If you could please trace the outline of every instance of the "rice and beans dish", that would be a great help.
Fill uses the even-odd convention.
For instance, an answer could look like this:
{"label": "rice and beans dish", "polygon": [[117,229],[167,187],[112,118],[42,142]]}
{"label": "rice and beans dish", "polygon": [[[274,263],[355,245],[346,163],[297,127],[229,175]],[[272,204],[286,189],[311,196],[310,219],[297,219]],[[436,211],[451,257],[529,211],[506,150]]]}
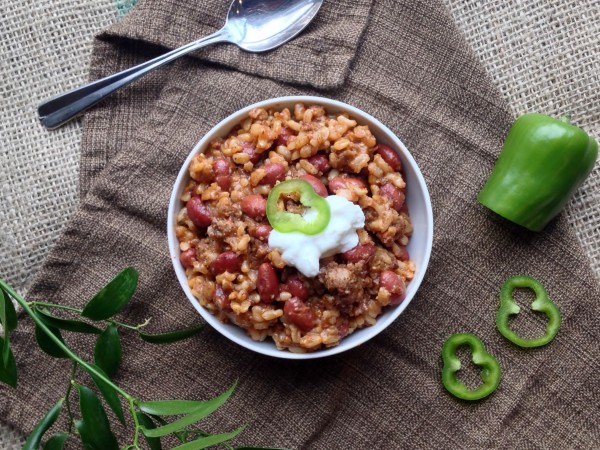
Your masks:
{"label": "rice and beans dish", "polygon": [[[406,248],[413,229],[405,202],[405,182],[398,154],[384,143],[378,143],[367,126],[359,124],[347,114],[329,114],[322,106],[297,103],[293,110],[255,109],[225,137],[211,142],[205,150],[195,155],[189,167],[190,180],[181,197],[183,206],[177,216],[176,234],[179,241],[180,258],[193,294],[200,304],[223,322],[231,322],[243,328],[252,339],[260,341],[271,337],[279,349],[300,353],[338,345],[341,339],[357,330],[374,324],[385,309],[399,304],[404,300],[407,284],[414,276],[415,268]],[[266,216],[267,200],[274,186],[295,179],[305,179],[320,197],[338,196],[360,207],[365,220],[352,231],[354,242],[349,250],[333,254],[326,253],[318,262],[314,276],[307,276],[282,256],[282,249],[269,246],[273,225]],[[308,209],[293,192],[277,199],[277,208],[302,217]]]}

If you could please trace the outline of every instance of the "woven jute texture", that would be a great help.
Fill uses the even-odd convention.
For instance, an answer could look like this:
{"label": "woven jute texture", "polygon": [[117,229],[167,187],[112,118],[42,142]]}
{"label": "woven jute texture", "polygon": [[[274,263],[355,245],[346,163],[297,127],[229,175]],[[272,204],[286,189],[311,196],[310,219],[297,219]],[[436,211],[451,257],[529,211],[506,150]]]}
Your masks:
{"label": "woven jute texture", "polygon": [[[113,0],[62,0],[24,1],[0,0],[0,8],[2,21],[0,45],[0,248],[2,256],[0,260],[0,277],[8,281],[22,293],[28,287],[77,204],[79,155],[81,136],[81,122],[77,121],[51,133],[39,125],[35,110],[40,100],[81,84],[88,78],[88,69],[94,34],[118,20]],[[3,420],[0,416],[0,449],[20,449],[23,442],[22,434],[2,424]]]}
{"label": "woven jute texture", "polygon": [[[345,448],[452,447],[561,448],[592,448],[598,440],[597,380],[591,375],[598,370],[596,307],[588,301],[598,294],[564,219],[542,236],[528,236],[474,208],[472,196],[498,149],[509,119],[506,106],[472,57],[440,4],[377,3],[368,26],[364,14],[369,2],[357,2],[353,26],[339,31],[360,37],[361,23],[367,28],[355,60],[336,61],[330,77],[319,82],[330,90],[316,92],[351,102],[383,119],[407,142],[421,165],[432,188],[438,231],[434,261],[423,291],[398,323],[368,347],[322,364],[290,365],[248,355],[209,331],[197,342],[168,349],[190,363],[178,369],[169,355],[161,355],[148,371],[142,364],[149,356],[149,349],[131,348],[132,361],[122,372],[123,384],[139,395],[204,398],[224,388],[236,375],[243,379],[235,401],[219,416],[217,430],[254,420],[243,441],[311,448]],[[187,60],[167,68],[114,98],[89,116],[83,151],[81,190],[90,192],[32,295],[57,295],[57,300],[78,303],[127,262],[141,268],[165,256],[162,229],[166,182],[196,140],[221,117],[254,100],[285,93],[311,93],[312,89],[231,72],[232,67],[284,81],[293,81],[292,69],[272,67],[230,50],[204,52],[205,59],[227,67]],[[47,2],[6,4],[2,72],[3,114],[2,247],[1,275],[22,289],[31,281],[76,203],[79,123],[49,134],[36,125],[34,111],[37,100],[83,81],[92,33],[114,21],[113,5],[108,2]],[[448,0],[447,5],[514,112],[572,113],[576,123],[599,136],[598,2],[456,2]],[[499,339],[490,328],[495,291],[504,276],[520,270],[540,276],[562,302],[565,319],[562,333],[552,347],[524,356]],[[92,76],[107,74],[159,53],[161,49],[115,38],[115,33],[168,46],[184,42],[197,15],[182,3],[147,2],[99,41]],[[462,405],[444,396],[437,380],[439,346],[448,332],[468,329],[481,335],[506,368],[501,390],[482,405]],[[43,408],[59,396],[65,377],[57,377],[58,364],[28,372],[38,355],[27,360],[27,329],[21,331],[17,348],[21,370],[28,373],[16,395],[2,390],[1,417],[28,431]],[[167,266],[143,269],[139,314],[158,316],[156,327],[168,327],[193,320]],[[597,170],[573,201],[566,216],[598,271],[598,179]],[[484,233],[447,235],[459,223],[457,217],[492,227]],[[219,25],[225,7],[214,4],[197,29],[206,30]],[[143,170],[150,178],[126,195],[119,188],[124,179]],[[366,60],[381,64],[380,47],[389,52],[389,62],[366,78]],[[66,270],[56,265],[68,265],[85,285],[60,286]],[[325,25],[322,21],[305,36],[312,48]],[[18,434],[0,434],[0,448],[11,448]],[[101,211],[120,218],[119,227],[94,215]],[[126,253],[120,246],[133,241],[144,248]],[[459,167],[451,154],[474,158]],[[380,12],[382,5],[397,6],[389,18]],[[161,319],[159,310],[166,298],[171,309]],[[90,230],[85,220],[97,220],[100,230]],[[266,389],[263,378],[272,380],[274,372],[279,380]],[[349,78],[341,84],[348,67],[343,62],[353,63]],[[418,91],[416,79],[435,94]],[[160,144],[172,162],[157,155]],[[133,162],[131,157],[151,150],[151,154]],[[85,248],[85,263],[73,254]],[[214,104],[207,96],[209,92],[225,104]],[[121,206],[141,214],[129,218]],[[166,14],[180,18],[176,28]],[[170,286],[157,296],[155,286]],[[132,208],[143,199],[145,210]],[[573,342],[582,349],[571,355]],[[115,255],[106,255],[108,241]],[[220,355],[235,354],[233,362]],[[361,415],[360,425],[349,419]]]}

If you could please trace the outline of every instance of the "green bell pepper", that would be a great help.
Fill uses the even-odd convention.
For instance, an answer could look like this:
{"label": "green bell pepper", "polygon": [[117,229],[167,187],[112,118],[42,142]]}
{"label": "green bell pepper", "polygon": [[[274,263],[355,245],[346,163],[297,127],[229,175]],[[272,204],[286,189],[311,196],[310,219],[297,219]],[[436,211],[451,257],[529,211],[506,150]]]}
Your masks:
{"label": "green bell pepper", "polygon": [[541,114],[529,113],[518,118],[510,129],[505,141],[499,158],[489,178],[478,196],[479,202],[493,211],[507,219],[533,231],[541,231],[550,220],[556,216],[592,170],[598,154],[598,143],[578,127],[571,125],[566,117],[559,120]]}
{"label": "green bell pepper", "polygon": [[[278,231],[284,233],[297,231],[307,235],[314,235],[323,231],[326,227],[330,220],[330,210],[329,205],[325,199],[316,193],[314,189],[310,183],[301,179],[292,179],[280,183],[273,187],[268,196],[266,208],[266,216],[271,226]],[[292,213],[284,210],[280,210],[278,204],[281,196],[287,194],[293,194],[296,193],[300,194],[300,203],[304,206],[312,208],[304,215]]]}
{"label": "green bell pepper", "polygon": [[[539,347],[547,344],[554,339],[559,329],[561,320],[560,313],[556,305],[550,300],[544,287],[538,281],[531,277],[527,276],[515,276],[508,279],[501,288],[500,295],[500,306],[496,315],[496,324],[499,331],[505,338],[517,345],[524,348],[528,348]],[[531,310],[542,312],[549,318],[545,335],[535,339],[525,339],[520,337],[510,329],[508,322],[511,315],[519,314],[520,308],[514,300],[512,294],[515,288],[528,288],[533,290],[536,296],[531,306]]]}
{"label": "green bell pepper", "polygon": [[[460,399],[469,400],[478,400],[486,397],[496,390],[501,378],[501,372],[499,364],[495,357],[488,353],[480,339],[476,336],[470,333],[457,333],[450,336],[443,345],[442,350],[443,367],[442,370],[442,382],[445,388],[452,394]],[[460,361],[456,354],[457,349],[464,345],[469,345],[472,355],[472,362],[477,365],[482,367],[481,374],[482,384],[476,390],[470,390],[455,376],[461,367]]]}

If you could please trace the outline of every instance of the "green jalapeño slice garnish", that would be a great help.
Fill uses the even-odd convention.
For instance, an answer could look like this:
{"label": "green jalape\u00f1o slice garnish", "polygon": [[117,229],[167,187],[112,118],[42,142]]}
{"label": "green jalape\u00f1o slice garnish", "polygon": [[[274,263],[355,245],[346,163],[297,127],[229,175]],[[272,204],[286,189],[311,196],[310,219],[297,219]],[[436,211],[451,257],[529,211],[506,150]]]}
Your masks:
{"label": "green jalape\u00f1o slice garnish", "polygon": [[[327,226],[330,220],[330,209],[328,203],[324,198],[317,194],[309,182],[299,179],[292,179],[277,184],[270,192],[267,200],[266,211],[267,218],[271,226],[276,230],[283,233],[298,232],[308,235],[314,235],[323,231]],[[279,209],[279,200],[282,195],[290,195],[293,194],[299,194],[299,200],[302,205],[310,209],[309,213],[303,215],[289,212],[284,209]]]}

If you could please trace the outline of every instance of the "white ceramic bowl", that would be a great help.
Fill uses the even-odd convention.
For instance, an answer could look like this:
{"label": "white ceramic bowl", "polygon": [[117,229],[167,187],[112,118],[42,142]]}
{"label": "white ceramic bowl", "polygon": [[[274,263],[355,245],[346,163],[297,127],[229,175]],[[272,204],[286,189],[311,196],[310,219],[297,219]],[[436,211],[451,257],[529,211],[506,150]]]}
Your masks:
{"label": "white ceramic bowl", "polygon": [[[328,356],[340,353],[364,343],[384,330],[406,309],[415,295],[424,277],[431,253],[433,234],[433,219],[430,198],[424,179],[415,161],[403,143],[382,123],[370,115],[348,104],[325,98],[310,96],[290,96],[266,100],[246,107],[232,114],[213,127],[198,143],[192,150],[182,167],[175,182],[169,204],[167,230],[170,254],[177,277],[182,288],[192,305],[210,325],[226,337],[242,346],[259,353],[280,358],[293,359],[310,359]],[[224,324],[202,307],[192,294],[188,284],[185,272],[179,260],[179,243],[175,235],[176,215],[183,206],[180,197],[189,179],[188,168],[193,156],[204,149],[214,139],[225,136],[255,107],[282,109],[286,107],[293,111],[294,103],[302,102],[308,105],[315,104],[324,106],[328,113],[346,112],[360,124],[367,124],[379,143],[385,143],[397,151],[400,156],[405,173],[407,186],[406,199],[414,229],[408,248],[412,260],[416,266],[415,278],[407,285],[406,299],[397,307],[388,307],[384,313],[378,317],[375,325],[358,330],[342,339],[339,345],[331,348],[301,354],[278,350],[273,341],[269,339],[262,342],[253,341],[242,328],[232,324]]]}

